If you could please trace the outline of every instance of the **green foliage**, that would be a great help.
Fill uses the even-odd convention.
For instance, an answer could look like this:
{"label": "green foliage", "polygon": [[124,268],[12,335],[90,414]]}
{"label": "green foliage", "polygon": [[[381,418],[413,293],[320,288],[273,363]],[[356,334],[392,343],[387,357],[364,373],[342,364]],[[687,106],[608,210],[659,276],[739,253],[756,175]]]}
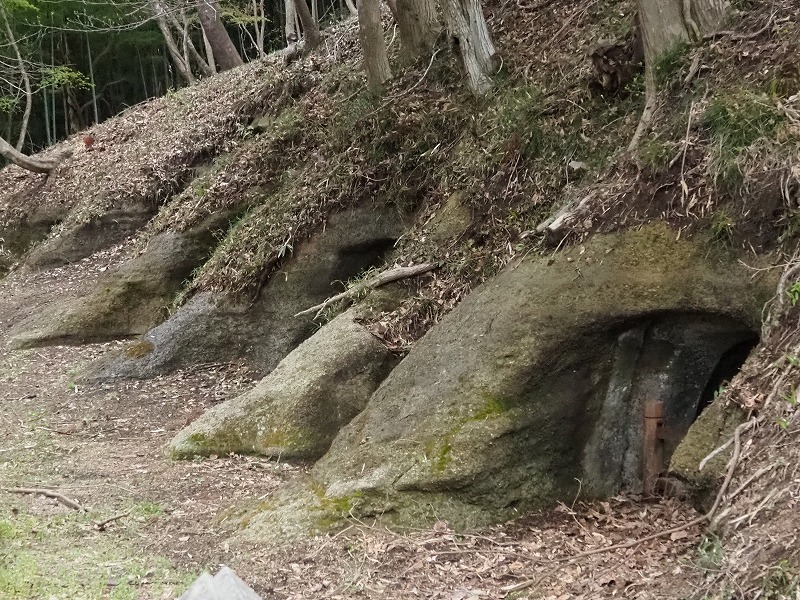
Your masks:
{"label": "green foliage", "polygon": [[721,244],[728,245],[732,242],[734,227],[735,229],[735,222],[727,209],[723,207],[716,211],[712,219],[710,227],[711,231],[711,238],[713,242]]}
{"label": "green foliage", "polygon": [[517,87],[511,86],[502,90],[497,99],[497,108],[495,115],[496,128],[493,133],[494,142],[498,146],[505,145],[512,148],[518,147],[522,156],[528,159],[538,158],[552,148],[547,143],[551,141],[542,127],[541,118],[548,108],[548,104],[540,91],[532,86],[523,86]]}
{"label": "green foliage", "polygon": [[794,354],[787,354],[783,356],[783,359],[787,362],[793,367],[797,367],[800,363],[800,357]]}
{"label": "green foliage", "polygon": [[706,533],[701,540],[698,550],[698,555],[697,564],[701,569],[712,570],[718,570],[722,564],[724,553],[721,539],[716,535],[712,533]]}
{"label": "green foliage", "polygon": [[[195,574],[177,572],[166,559],[136,552],[126,543],[120,543],[119,538],[99,537],[89,547],[79,542],[91,527],[91,516],[75,513],[62,513],[43,518],[20,514],[10,520],[0,521],[0,599],[15,600],[33,598],[133,600],[140,597],[145,580],[148,592],[158,597],[164,592],[172,598],[172,586],[177,581],[190,581]],[[116,585],[108,587],[108,579],[116,580]],[[129,527],[135,527],[136,520]]]}
{"label": "green foliage", "polygon": [[656,63],[654,67],[654,71],[656,82],[659,86],[668,86],[680,81],[682,69],[686,63],[688,53],[690,46],[686,43],[678,43],[671,48],[668,52],[664,53]]}
{"label": "green foliage", "polygon": [[16,10],[39,12],[39,8],[35,6],[26,0],[2,0],[2,4],[5,9],[11,11],[18,11]]}
{"label": "green foliage", "polygon": [[800,576],[788,561],[782,560],[779,564],[770,569],[762,584],[762,593],[760,597],[768,600],[772,599],[795,598],[800,590]]}
{"label": "green foliage", "polygon": [[641,142],[637,150],[639,162],[643,168],[647,168],[656,173],[665,171],[675,151],[673,146],[659,138],[647,138]]}
{"label": "green foliage", "polygon": [[13,525],[9,521],[5,520],[0,520],[0,543],[1,545],[4,541],[14,539],[16,536],[16,531]]}
{"label": "green foliage", "polygon": [[12,96],[4,95],[0,97],[0,113],[4,113],[9,114],[13,112],[16,108],[18,104],[18,99]]}
{"label": "green foliage", "polygon": [[719,95],[710,102],[703,116],[703,123],[709,132],[712,143],[712,170],[715,182],[721,189],[733,192],[741,189],[744,180],[739,161],[740,156],[758,140],[764,138],[772,138],[778,129],[785,121],[785,116],[778,110],[773,98],[764,94],[749,92],[739,92],[729,95]]}
{"label": "green foliage", "polygon": [[786,293],[790,302],[792,306],[796,306],[800,297],[800,282],[794,282],[789,288]]}
{"label": "green foliage", "polygon": [[49,88],[59,88],[63,86],[68,86],[80,89],[87,89],[91,88],[91,84],[88,78],[81,73],[67,66],[62,65],[43,69],[42,71],[41,86]]}

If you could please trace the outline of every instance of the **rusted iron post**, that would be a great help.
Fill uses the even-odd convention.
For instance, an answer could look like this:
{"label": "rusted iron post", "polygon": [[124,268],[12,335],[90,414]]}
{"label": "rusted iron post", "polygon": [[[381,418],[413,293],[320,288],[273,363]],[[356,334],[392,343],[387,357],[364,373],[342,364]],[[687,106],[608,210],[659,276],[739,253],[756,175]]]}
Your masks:
{"label": "rusted iron post", "polygon": [[663,467],[663,442],[661,432],[663,423],[664,405],[662,401],[654,400],[647,400],[644,406],[643,447],[642,467],[643,471],[643,491],[645,495],[652,495],[655,491],[657,478]]}

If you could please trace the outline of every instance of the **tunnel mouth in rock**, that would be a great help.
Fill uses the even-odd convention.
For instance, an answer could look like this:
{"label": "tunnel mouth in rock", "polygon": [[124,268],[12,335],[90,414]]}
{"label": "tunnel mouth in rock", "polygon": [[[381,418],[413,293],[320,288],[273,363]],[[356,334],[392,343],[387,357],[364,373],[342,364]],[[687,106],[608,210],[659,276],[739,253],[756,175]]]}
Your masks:
{"label": "tunnel mouth in rock", "polygon": [[[618,333],[612,351],[607,386],[599,401],[599,408],[592,432],[584,449],[584,468],[591,487],[600,495],[611,495],[624,491],[639,492],[646,488],[644,478],[651,452],[655,452],[660,471],[665,471],[671,457],[700,413],[711,403],[722,386],[736,374],[759,339],[757,332],[737,320],[716,314],[696,313],[667,313],[648,317],[629,324]],[[663,410],[656,442],[647,439],[644,407],[659,403]]]}

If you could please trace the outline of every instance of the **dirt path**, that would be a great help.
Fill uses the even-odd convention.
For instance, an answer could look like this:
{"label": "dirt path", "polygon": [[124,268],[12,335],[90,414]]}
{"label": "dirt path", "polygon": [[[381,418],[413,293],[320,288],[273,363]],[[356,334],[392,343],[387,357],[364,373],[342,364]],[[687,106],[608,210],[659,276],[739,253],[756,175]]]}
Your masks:
{"label": "dirt path", "polygon": [[[14,324],[50,303],[80,294],[99,275],[121,259],[119,247],[72,266],[36,274],[16,273],[0,283],[0,504],[0,598],[94,599],[107,598],[167,599],[179,595],[201,570],[229,564],[266,599],[311,598],[571,598],[621,597],[638,598],[690,597],[699,581],[697,532],[565,565],[549,559],[635,537],[691,519],[695,513],[676,501],[638,503],[626,498],[556,510],[502,526],[456,535],[442,522],[432,529],[399,535],[367,523],[353,523],[345,532],[280,549],[238,541],[225,513],[262,502],[280,486],[303,474],[304,468],[251,457],[232,456],[210,460],[174,462],[165,457],[164,446],[173,435],[206,408],[234,396],[253,384],[244,365],[218,365],[149,380],[85,386],[75,379],[81,367],[114,348],[117,343],[11,351],[5,348],[6,331]],[[54,489],[88,509],[83,513],[46,496],[10,493],[13,487]],[[509,587],[532,577],[536,584],[509,595]],[[99,528],[97,522],[114,517],[120,517]]]}

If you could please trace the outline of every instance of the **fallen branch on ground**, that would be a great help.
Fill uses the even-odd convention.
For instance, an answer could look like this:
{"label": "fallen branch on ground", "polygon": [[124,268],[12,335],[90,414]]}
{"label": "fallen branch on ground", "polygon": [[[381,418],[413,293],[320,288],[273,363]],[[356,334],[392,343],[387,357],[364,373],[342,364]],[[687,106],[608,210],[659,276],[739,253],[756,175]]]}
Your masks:
{"label": "fallen branch on ground", "polygon": [[98,531],[104,531],[107,525],[115,521],[125,517],[129,515],[131,511],[127,511],[122,513],[119,513],[101,521],[93,521],[94,525]]}
{"label": "fallen branch on ground", "polygon": [[81,512],[88,512],[88,510],[76,501],[69,498],[60,493],[53,490],[42,488],[5,488],[6,492],[18,494],[33,494],[42,495],[55,499],[68,507]]}
{"label": "fallen branch on ground", "polygon": [[315,318],[319,317],[322,311],[328,306],[333,303],[343,299],[352,297],[366,290],[373,289],[398,280],[416,276],[426,273],[436,268],[438,265],[431,263],[424,263],[407,267],[398,267],[386,270],[380,273],[374,277],[361,282],[342,292],[327,299],[323,302],[299,312],[293,316],[297,317],[309,314],[316,311]]}

